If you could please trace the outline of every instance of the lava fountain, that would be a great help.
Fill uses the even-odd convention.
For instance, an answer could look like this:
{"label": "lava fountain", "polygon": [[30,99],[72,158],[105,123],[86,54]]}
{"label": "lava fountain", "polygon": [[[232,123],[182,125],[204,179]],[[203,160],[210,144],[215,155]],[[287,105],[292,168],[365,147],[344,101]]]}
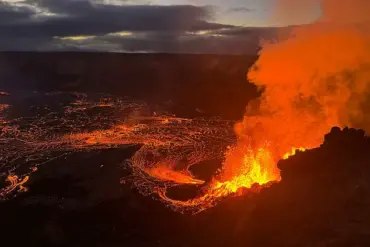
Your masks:
{"label": "lava fountain", "polygon": [[[359,0],[353,1],[343,0],[339,1],[321,0],[322,16],[312,23],[291,28],[290,35],[280,37],[277,41],[263,43],[259,58],[248,74],[248,79],[257,85],[261,91],[261,97],[248,105],[243,121],[236,124],[235,128],[238,138],[236,149],[242,149],[245,145],[254,147],[255,153],[268,142],[267,148],[274,160],[285,158],[299,150],[316,147],[322,143],[324,135],[334,126],[342,126],[359,127],[369,131],[370,121],[365,113],[369,103],[370,81],[370,18],[365,10],[370,8],[370,2]],[[285,20],[297,16],[291,0],[279,0],[277,4],[277,11]],[[242,162],[225,162],[225,171],[232,170],[231,174],[238,170],[236,163],[243,164]],[[272,174],[276,174],[267,164],[266,168]],[[305,1],[307,3],[317,4],[317,0]],[[270,179],[275,180],[278,176],[272,175]],[[241,155],[236,151],[235,158]],[[227,156],[227,160],[234,159]]]}
{"label": "lava fountain", "polygon": [[[282,36],[275,42],[264,42],[259,58],[248,74],[248,79],[257,85],[261,91],[261,97],[249,104],[243,120],[235,125],[235,131],[238,137],[237,144],[229,149],[226,153],[226,158],[221,172],[206,191],[204,196],[196,201],[192,200],[188,205],[193,205],[197,202],[204,201],[237,193],[242,187],[247,189],[257,185],[261,186],[280,180],[279,170],[276,166],[278,160],[287,158],[297,152],[316,147],[322,143],[324,135],[334,126],[342,126],[360,127],[368,130],[370,121],[364,114],[369,103],[370,75],[370,19],[364,10],[370,7],[370,2],[361,0],[351,1],[345,0],[339,1],[321,0],[322,16],[312,23],[291,28],[290,36]],[[298,6],[291,3],[296,1],[282,0],[277,2],[277,9],[278,15],[286,20],[291,16],[296,16],[295,10],[290,6]],[[305,1],[305,3],[317,4],[317,0]],[[181,205],[187,204],[182,201]]]}

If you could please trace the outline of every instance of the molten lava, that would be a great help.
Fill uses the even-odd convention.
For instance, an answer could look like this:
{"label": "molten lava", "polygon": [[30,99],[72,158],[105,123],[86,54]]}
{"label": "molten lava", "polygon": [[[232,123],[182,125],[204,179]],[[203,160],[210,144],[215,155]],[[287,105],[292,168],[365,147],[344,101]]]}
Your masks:
{"label": "molten lava", "polygon": [[9,183],[10,184],[6,187],[0,190],[0,198],[7,196],[10,193],[18,189],[20,192],[24,192],[28,190],[27,189],[24,185],[29,180],[29,176],[25,176],[25,177],[21,179],[16,175],[8,175],[7,180]]}
{"label": "molten lava", "polygon": [[145,171],[147,174],[157,179],[159,179],[165,181],[169,181],[174,182],[178,184],[185,184],[200,185],[205,183],[205,181],[196,179],[192,177],[192,175],[187,171],[176,171],[168,167],[159,165],[153,168],[147,169]]}
{"label": "molten lava", "polygon": [[279,171],[276,165],[276,162],[267,142],[261,147],[254,148],[250,145],[244,146],[237,146],[229,149],[226,154],[226,158],[221,175],[221,180],[217,182],[215,188],[221,191],[220,195],[224,196],[227,194],[236,193],[241,188],[251,188],[254,184],[264,185],[274,181],[280,181],[280,176]]}
{"label": "molten lava", "polygon": [[306,148],[300,147],[302,148],[293,148],[291,152],[286,153],[283,157],[284,160],[288,159],[289,157],[293,156],[298,152],[303,152],[307,150],[307,148]]}
{"label": "molten lava", "polygon": [[[245,138],[239,134],[236,144],[233,129],[234,122],[221,120],[189,119],[177,118],[170,115],[161,115],[157,114],[140,116],[137,104],[130,102],[124,104],[107,101],[103,104],[79,99],[64,108],[65,115],[59,119],[58,115],[48,114],[46,118],[36,118],[29,128],[19,128],[18,119],[14,122],[8,120],[0,135],[0,142],[2,149],[0,158],[5,162],[5,166],[13,167],[13,162],[28,157],[26,161],[39,161],[35,165],[45,164],[55,157],[48,156],[54,152],[67,153],[95,150],[135,144],[140,145],[139,149],[128,162],[133,172],[132,178],[133,185],[144,195],[156,195],[166,204],[178,211],[196,213],[212,207],[220,200],[225,197],[239,195],[245,192],[257,190],[274,182],[280,181],[280,172],[277,166],[278,160],[295,154],[297,150],[303,151],[303,148],[293,149],[286,147],[287,153],[281,154],[282,148],[275,143],[251,138]],[[191,167],[213,159],[224,160],[221,167],[211,180],[207,182],[194,176],[190,171]],[[91,108],[95,113],[97,108],[115,107],[119,109],[133,108],[134,113],[125,118],[124,122],[107,117],[102,119],[100,114],[97,118],[87,115]],[[22,176],[10,175],[7,180],[9,185],[0,192],[0,197],[5,197],[17,191],[24,191],[29,173]],[[193,186],[198,189],[198,195],[191,199],[182,201],[176,200],[167,195],[168,189],[184,185]],[[88,131],[80,124],[86,121],[87,116],[91,123],[96,126],[92,131]],[[55,135],[53,129],[60,129],[67,125],[73,129],[61,135]],[[30,173],[37,171],[32,165]],[[53,127],[50,123],[58,124]],[[38,126],[45,126],[44,130]],[[55,117],[50,121],[50,116]]]}
{"label": "molten lava", "polygon": [[[159,189],[155,190],[156,192],[163,201],[170,204],[173,209],[183,212],[189,210],[193,213],[198,213],[213,206],[221,199],[228,196],[237,196],[249,191],[255,191],[274,182],[280,181],[280,172],[277,167],[277,163],[271,150],[270,144],[267,141],[264,145],[258,148],[254,148],[250,145],[242,146],[238,145],[231,148],[226,152],[226,159],[219,177],[214,179],[203,191],[203,195],[186,201],[180,201],[169,198],[166,194],[166,188]],[[289,152],[283,156],[287,158],[295,154],[297,150],[304,151],[304,148],[294,148]]]}

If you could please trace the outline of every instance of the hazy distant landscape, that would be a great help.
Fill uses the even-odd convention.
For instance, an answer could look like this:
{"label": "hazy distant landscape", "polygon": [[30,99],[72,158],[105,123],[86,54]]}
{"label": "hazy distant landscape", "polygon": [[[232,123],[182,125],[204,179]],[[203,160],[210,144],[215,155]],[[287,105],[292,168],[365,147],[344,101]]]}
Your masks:
{"label": "hazy distant landscape", "polygon": [[211,115],[219,115],[229,119],[241,119],[248,101],[257,96],[255,85],[247,83],[246,74],[258,56],[232,55],[195,55],[173,54],[131,54],[109,53],[67,52],[44,53],[32,52],[2,52],[0,56],[0,89],[12,91],[25,90],[83,92],[107,93],[118,96],[127,96],[162,104],[166,103],[174,106],[174,111],[190,114],[196,110]]}

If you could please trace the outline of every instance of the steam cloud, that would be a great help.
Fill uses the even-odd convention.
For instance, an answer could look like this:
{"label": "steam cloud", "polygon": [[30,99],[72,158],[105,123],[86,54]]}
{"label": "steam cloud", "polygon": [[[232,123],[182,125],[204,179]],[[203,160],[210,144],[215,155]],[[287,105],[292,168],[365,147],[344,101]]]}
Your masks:
{"label": "steam cloud", "polygon": [[[320,0],[322,15],[313,23],[294,27],[289,37],[282,37],[274,43],[268,42],[264,43],[258,60],[248,75],[248,79],[261,88],[262,94],[261,98],[249,104],[243,121],[236,125],[236,131],[242,141],[251,136],[254,142],[273,141],[279,155],[288,151],[293,147],[315,147],[321,143],[324,135],[334,126],[346,126],[362,128],[370,132],[370,117],[366,115],[366,110],[370,103],[369,91],[370,81],[370,16],[368,12],[370,8],[370,0]],[[306,5],[317,3],[319,0],[279,0],[274,18],[295,18],[296,8],[301,3]]]}

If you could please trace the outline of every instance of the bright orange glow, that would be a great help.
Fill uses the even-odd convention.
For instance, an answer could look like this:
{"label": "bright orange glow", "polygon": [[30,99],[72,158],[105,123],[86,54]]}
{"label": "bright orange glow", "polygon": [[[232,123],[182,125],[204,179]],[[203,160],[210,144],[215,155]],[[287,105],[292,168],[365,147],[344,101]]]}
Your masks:
{"label": "bright orange glow", "polygon": [[6,187],[4,189],[0,190],[0,197],[3,197],[16,190],[17,189],[21,192],[27,191],[27,188],[23,185],[29,180],[29,176],[26,176],[22,179],[18,178],[18,176],[16,175],[8,175],[7,180],[10,184]]}
{"label": "bright orange glow", "polygon": [[[168,203],[176,210],[182,211],[185,210],[190,209],[197,213],[215,205],[221,198],[231,195],[238,195],[242,194],[250,189],[255,188],[259,189],[270,184],[271,183],[280,181],[280,172],[276,165],[276,163],[268,143],[265,143],[262,147],[255,149],[251,148],[251,146],[237,146],[229,149],[226,154],[226,159],[220,176],[207,186],[202,196],[186,201],[173,200],[166,195],[166,189],[157,189],[156,192],[162,200]],[[288,157],[294,154],[297,150],[304,151],[304,148],[294,149],[284,157]]]}
{"label": "bright orange glow", "polygon": [[286,153],[283,157],[283,159],[288,159],[289,157],[294,156],[297,152],[298,151],[303,152],[307,150],[306,148],[293,148],[291,152]]}
{"label": "bright orange glow", "polygon": [[[207,149],[212,150],[214,144],[199,143],[198,134],[209,133],[210,137],[214,137],[213,131],[219,131],[217,127],[212,127],[207,124],[202,126],[200,122],[173,117],[160,116],[156,115],[152,117],[146,117],[136,116],[128,121],[134,125],[121,124],[105,130],[99,130],[87,133],[74,134],[65,136],[64,140],[70,143],[76,148],[86,148],[110,145],[138,143],[145,145],[132,157],[131,162],[136,178],[134,182],[138,189],[145,194],[157,194],[162,201],[179,211],[183,211],[191,208],[195,213],[204,210],[214,205],[222,198],[231,195],[238,195],[252,189],[264,187],[272,183],[280,181],[280,171],[277,167],[277,162],[281,159],[290,157],[298,151],[304,151],[306,148],[294,148],[287,146],[277,145],[272,142],[249,138],[244,138],[243,134],[236,144],[228,148],[223,156],[220,152],[220,157],[225,156],[222,168],[216,176],[208,183],[193,176],[188,168],[203,160],[214,158],[214,152],[207,153]],[[185,201],[180,201],[169,198],[166,194],[168,188],[186,184],[202,187],[202,193],[198,197]],[[192,146],[193,152],[185,155],[183,148],[187,149]],[[198,142],[192,142],[190,137],[195,138]],[[263,137],[263,135],[259,136],[254,131],[255,137]],[[186,161],[180,161],[186,156]],[[288,150],[282,154],[281,150]],[[239,122],[236,127],[241,126]],[[159,150],[166,150],[165,153]]]}
{"label": "bright orange glow", "polygon": [[221,175],[221,180],[215,184],[215,189],[216,189],[221,191],[220,196],[237,192],[241,188],[250,188],[254,185],[264,185],[270,182],[280,180],[280,176],[279,171],[276,166],[276,162],[270,149],[268,143],[263,146],[254,149],[250,146],[239,146],[229,149],[226,154],[226,158]]}
{"label": "bright orange glow", "polygon": [[[233,132],[233,122],[214,119],[188,119],[180,118],[167,114],[154,113],[141,115],[140,108],[129,102],[128,106],[133,108],[132,112],[109,125],[102,125],[89,131],[79,127],[80,121],[70,122],[71,126],[77,130],[59,135],[39,129],[34,132],[24,131],[19,131],[17,124],[5,125],[2,132],[5,144],[11,144],[14,136],[25,144],[24,150],[9,149],[10,156],[7,151],[2,153],[6,160],[16,160],[10,157],[24,157],[31,154],[33,159],[44,155],[33,150],[53,150],[62,152],[87,151],[136,144],[138,149],[127,163],[132,169],[132,176],[128,179],[144,195],[154,195],[167,205],[178,211],[196,213],[207,209],[213,206],[223,198],[229,196],[236,196],[246,193],[258,192],[260,188],[266,187],[273,183],[280,181],[280,171],[277,167],[277,163],[280,159],[294,155],[297,150],[303,151],[303,148],[292,149],[293,142],[286,142],[295,135],[287,135],[278,142],[273,133],[273,127],[268,131],[256,128],[247,133],[244,123],[239,123],[235,126],[238,136],[235,144],[235,136]],[[63,108],[67,118],[60,121],[62,125],[69,121],[68,117],[82,115],[84,120],[92,108],[95,112],[102,108],[128,108],[119,101],[114,101],[109,98],[104,98],[90,103],[83,94],[75,101]],[[206,174],[212,176],[207,182],[194,175],[196,170],[189,169],[194,166],[201,166],[203,161],[223,160],[221,168],[214,174]],[[14,175],[8,177],[9,186],[1,191],[1,196],[4,197],[16,191],[24,191],[28,177],[25,173],[21,178]],[[188,200],[181,201],[173,199],[166,192],[181,185],[194,186],[196,196]],[[37,172],[37,168],[41,163],[30,169],[30,173]],[[245,117],[249,120],[248,124],[255,123],[249,115]],[[107,118],[102,120],[104,124],[112,120]],[[295,139],[308,141],[300,144],[309,143],[309,139]],[[36,139],[41,135],[45,137],[40,140]],[[260,116],[254,120],[264,120]],[[303,145],[304,148],[312,145]],[[46,121],[41,118],[40,122]]]}
{"label": "bright orange glow", "polygon": [[158,166],[150,169],[146,169],[145,172],[149,175],[157,179],[159,179],[165,181],[169,181],[174,182],[178,184],[187,184],[200,185],[205,183],[205,181],[193,178],[191,174],[185,174],[189,172],[185,171],[181,171],[183,172],[173,170],[173,169],[163,166]]}

